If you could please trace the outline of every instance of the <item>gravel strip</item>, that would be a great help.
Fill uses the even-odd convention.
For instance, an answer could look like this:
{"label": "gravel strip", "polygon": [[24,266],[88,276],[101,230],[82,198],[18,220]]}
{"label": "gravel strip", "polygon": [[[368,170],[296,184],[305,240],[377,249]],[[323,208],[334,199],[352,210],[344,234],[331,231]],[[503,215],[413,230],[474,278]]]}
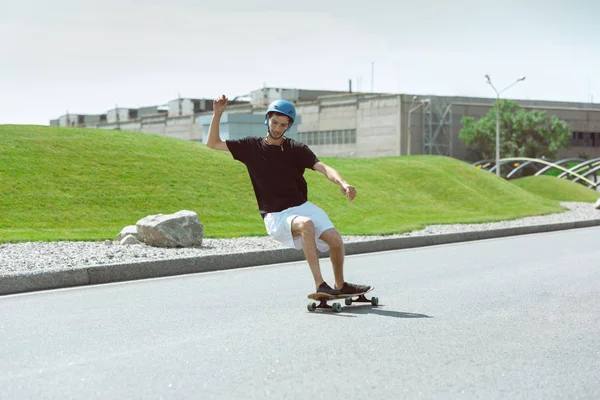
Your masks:
{"label": "gravel strip", "polygon": [[[280,244],[266,237],[248,237],[232,239],[215,239],[205,238],[200,248],[169,249],[157,248],[144,245],[133,245],[121,246],[118,241],[90,242],[32,242],[0,245],[0,276],[32,273],[46,271],[84,268],[97,265],[125,263],[148,260],[171,259],[220,254],[243,253],[282,248]],[[589,220],[600,220],[600,210],[596,210],[593,203],[584,203],[564,202],[560,204],[570,211],[543,216],[521,218],[516,220],[479,224],[433,225],[424,229],[396,235],[380,236],[344,236],[344,241],[348,243],[375,240],[381,238],[393,238],[428,235],[434,235],[548,224]]]}

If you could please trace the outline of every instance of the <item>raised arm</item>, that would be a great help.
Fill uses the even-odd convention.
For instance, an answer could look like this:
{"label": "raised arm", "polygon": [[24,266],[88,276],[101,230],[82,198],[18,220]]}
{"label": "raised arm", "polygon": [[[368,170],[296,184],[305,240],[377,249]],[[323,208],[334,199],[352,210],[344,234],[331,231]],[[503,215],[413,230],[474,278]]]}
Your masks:
{"label": "raised arm", "polygon": [[344,195],[351,201],[356,197],[356,190],[353,186],[348,184],[335,169],[319,161],[313,167],[313,169],[321,173],[331,181],[339,186],[342,193]]}
{"label": "raised arm", "polygon": [[212,149],[225,151],[229,151],[228,147],[225,141],[221,140],[220,135],[219,126],[221,117],[228,104],[228,100],[226,96],[222,95],[221,97],[214,100],[213,103],[213,116],[210,123],[207,141],[207,146]]}

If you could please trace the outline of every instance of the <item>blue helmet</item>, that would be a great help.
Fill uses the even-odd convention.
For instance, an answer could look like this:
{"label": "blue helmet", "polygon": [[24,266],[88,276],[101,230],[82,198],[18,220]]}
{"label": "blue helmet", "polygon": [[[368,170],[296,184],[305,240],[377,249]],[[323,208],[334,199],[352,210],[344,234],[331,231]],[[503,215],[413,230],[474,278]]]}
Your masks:
{"label": "blue helmet", "polygon": [[269,126],[268,125],[268,114],[271,112],[275,112],[280,113],[287,116],[291,119],[291,123],[289,124],[288,129],[289,130],[293,124],[296,118],[296,111],[294,106],[291,102],[284,100],[276,100],[271,103],[268,108],[265,115],[265,125]]}

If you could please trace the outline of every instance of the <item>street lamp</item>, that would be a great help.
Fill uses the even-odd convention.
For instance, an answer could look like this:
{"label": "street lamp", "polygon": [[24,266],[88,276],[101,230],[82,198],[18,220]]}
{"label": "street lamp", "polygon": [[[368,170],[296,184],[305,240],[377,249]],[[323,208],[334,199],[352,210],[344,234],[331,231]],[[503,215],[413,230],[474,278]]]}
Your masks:
{"label": "street lamp", "polygon": [[407,155],[410,156],[411,154],[411,114],[412,112],[417,110],[417,109],[425,104],[430,102],[430,99],[428,99],[420,100],[420,103],[415,106],[415,102],[418,100],[418,96],[413,96],[411,107],[408,114],[408,126]]}
{"label": "street lamp", "polygon": [[523,76],[518,79],[510,85],[499,92],[492,83],[489,75],[487,73],[485,76],[486,82],[492,87],[495,92],[497,96],[496,103],[496,175],[500,177],[500,167],[499,163],[500,157],[500,117],[499,102],[500,94],[502,93],[519,82],[525,80],[527,77]]}

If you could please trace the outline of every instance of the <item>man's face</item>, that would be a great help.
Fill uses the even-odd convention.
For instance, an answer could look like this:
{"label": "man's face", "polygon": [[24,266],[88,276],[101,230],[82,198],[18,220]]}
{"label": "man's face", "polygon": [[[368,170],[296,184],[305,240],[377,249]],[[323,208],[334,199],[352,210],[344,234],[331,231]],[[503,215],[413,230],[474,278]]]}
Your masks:
{"label": "man's face", "polygon": [[286,131],[289,126],[290,121],[289,117],[282,115],[272,114],[269,120],[269,125],[270,133],[275,139],[279,139]]}

